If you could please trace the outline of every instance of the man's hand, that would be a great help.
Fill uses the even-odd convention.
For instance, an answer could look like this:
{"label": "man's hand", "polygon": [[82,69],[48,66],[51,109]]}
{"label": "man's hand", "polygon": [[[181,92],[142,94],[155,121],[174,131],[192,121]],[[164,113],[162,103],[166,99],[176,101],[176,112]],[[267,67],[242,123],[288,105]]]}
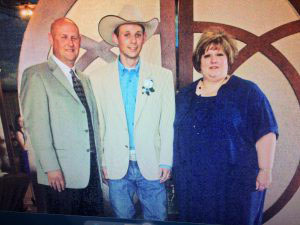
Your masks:
{"label": "man's hand", "polygon": [[171,177],[171,173],[169,169],[165,168],[160,168],[160,183],[164,183],[166,181]]}
{"label": "man's hand", "polygon": [[108,185],[108,181],[106,180],[108,180],[108,176],[106,167],[102,167],[102,182],[107,185]]}
{"label": "man's hand", "polygon": [[56,170],[54,171],[49,171],[47,172],[49,185],[55,190],[59,191],[60,192],[64,190],[65,188],[65,180],[63,175],[61,171],[62,170]]}

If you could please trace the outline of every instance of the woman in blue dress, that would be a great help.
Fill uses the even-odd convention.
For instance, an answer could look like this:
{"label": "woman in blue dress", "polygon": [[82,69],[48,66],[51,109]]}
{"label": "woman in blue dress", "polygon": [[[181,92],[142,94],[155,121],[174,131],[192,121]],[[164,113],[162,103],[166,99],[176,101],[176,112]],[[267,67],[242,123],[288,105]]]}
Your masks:
{"label": "woman in blue dress", "polygon": [[20,156],[20,168],[21,172],[25,173],[28,175],[30,175],[30,170],[28,154],[28,149],[26,149],[27,143],[27,137],[24,131],[23,123],[23,119],[20,114],[17,114],[15,117],[15,130],[16,128],[15,136],[18,143],[18,145]]}
{"label": "woman in blue dress", "polygon": [[257,225],[262,223],[262,217],[265,194],[271,183],[276,140],[278,136],[278,127],[268,99],[256,84],[233,75],[228,75],[228,70],[238,53],[234,40],[227,34],[220,29],[215,29],[203,33],[193,55],[193,64],[195,69],[204,76],[180,91],[176,97],[176,116],[174,126],[175,130],[174,143],[174,175],[179,214],[182,221],[232,225]]}

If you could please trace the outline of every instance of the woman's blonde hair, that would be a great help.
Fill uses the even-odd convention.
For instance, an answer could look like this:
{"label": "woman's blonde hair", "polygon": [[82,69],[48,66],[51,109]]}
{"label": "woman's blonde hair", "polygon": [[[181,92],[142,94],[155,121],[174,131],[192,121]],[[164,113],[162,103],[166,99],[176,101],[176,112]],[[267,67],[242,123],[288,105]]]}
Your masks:
{"label": "woman's blonde hair", "polygon": [[194,50],[193,55],[192,62],[193,60],[193,65],[196,71],[201,72],[201,59],[202,55],[206,52],[207,48],[212,45],[220,45],[223,49],[226,55],[228,60],[228,64],[229,68],[230,68],[238,54],[238,50],[236,46],[236,43],[232,36],[225,32],[225,31],[218,27],[214,27],[209,29],[202,34],[200,39],[197,44],[195,51]]}

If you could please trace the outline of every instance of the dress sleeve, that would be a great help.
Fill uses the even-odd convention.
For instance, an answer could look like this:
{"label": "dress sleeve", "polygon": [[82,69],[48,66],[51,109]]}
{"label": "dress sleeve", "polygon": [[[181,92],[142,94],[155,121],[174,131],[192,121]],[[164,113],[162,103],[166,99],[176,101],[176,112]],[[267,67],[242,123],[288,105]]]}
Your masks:
{"label": "dress sleeve", "polygon": [[275,134],[277,139],[278,137],[278,127],[274,113],[268,100],[264,93],[260,90],[258,86],[254,84],[252,89],[249,91],[248,100],[248,125],[249,131],[252,135],[253,139],[255,143],[263,136],[271,132]]}

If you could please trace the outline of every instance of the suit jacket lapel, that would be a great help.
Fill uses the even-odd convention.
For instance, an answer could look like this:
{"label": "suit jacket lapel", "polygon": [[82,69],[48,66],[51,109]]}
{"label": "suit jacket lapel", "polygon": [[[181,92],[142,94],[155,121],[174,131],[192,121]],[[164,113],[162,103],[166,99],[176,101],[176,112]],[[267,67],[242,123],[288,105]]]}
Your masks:
{"label": "suit jacket lapel", "polygon": [[110,91],[108,92],[110,92],[108,96],[111,96],[110,104],[113,104],[113,107],[115,107],[117,111],[120,115],[120,118],[124,126],[127,127],[127,123],[125,109],[123,100],[122,95],[120,83],[119,73],[118,66],[118,60],[116,60],[112,65],[111,84],[109,87],[106,88]]}
{"label": "suit jacket lapel", "polygon": [[141,62],[140,68],[139,81],[137,89],[137,96],[135,114],[135,120],[134,124],[136,125],[141,115],[143,109],[149,97],[151,97],[146,94],[143,94],[142,89],[144,82],[145,79],[151,79],[151,68],[146,64]]}
{"label": "suit jacket lapel", "polygon": [[80,100],[77,95],[73,88],[70,84],[66,77],[63,73],[62,71],[54,61],[50,58],[49,57],[48,64],[50,69],[53,75],[65,88],[75,99],[76,101],[80,102]]}

